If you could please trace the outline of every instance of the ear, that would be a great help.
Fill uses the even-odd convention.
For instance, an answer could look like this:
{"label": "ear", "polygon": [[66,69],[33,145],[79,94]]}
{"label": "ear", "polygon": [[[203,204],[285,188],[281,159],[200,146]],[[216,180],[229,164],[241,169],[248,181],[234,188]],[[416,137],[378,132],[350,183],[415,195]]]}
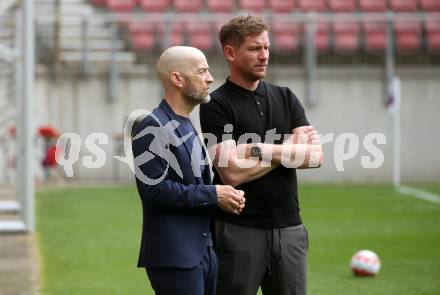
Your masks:
{"label": "ear", "polygon": [[223,49],[224,55],[228,62],[233,62],[235,59],[235,48],[233,46],[229,45],[225,45]]}
{"label": "ear", "polygon": [[171,83],[176,86],[180,88],[181,87],[183,87],[184,81],[183,77],[182,76],[179,72],[171,72],[170,77]]}

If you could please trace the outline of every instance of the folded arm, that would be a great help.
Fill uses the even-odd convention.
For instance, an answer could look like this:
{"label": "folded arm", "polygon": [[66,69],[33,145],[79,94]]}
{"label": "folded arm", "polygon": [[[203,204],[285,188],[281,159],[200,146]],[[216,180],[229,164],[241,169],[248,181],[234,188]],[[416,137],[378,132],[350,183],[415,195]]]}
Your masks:
{"label": "folded arm", "polygon": [[251,149],[254,144],[244,144],[236,145],[234,140],[230,140],[224,141],[211,147],[210,152],[214,159],[214,164],[223,182],[235,187],[241,184],[249,182],[262,177],[280,165],[290,168],[302,169],[317,168],[321,166],[323,159],[322,148],[319,137],[313,127],[309,126],[294,129],[291,136],[282,144],[272,144],[264,143],[258,144],[262,152],[262,159],[256,158],[251,156]]}

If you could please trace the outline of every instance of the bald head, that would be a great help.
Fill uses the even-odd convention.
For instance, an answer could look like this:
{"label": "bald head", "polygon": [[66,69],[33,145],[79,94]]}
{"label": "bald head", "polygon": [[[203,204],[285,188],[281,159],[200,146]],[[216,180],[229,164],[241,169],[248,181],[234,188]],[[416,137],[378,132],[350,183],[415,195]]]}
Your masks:
{"label": "bald head", "polygon": [[160,56],[156,66],[157,75],[159,79],[162,83],[165,88],[169,85],[170,81],[170,73],[176,71],[185,74],[192,68],[196,67],[198,62],[202,60],[206,61],[205,55],[198,49],[193,47],[183,46],[175,46],[167,49]]}

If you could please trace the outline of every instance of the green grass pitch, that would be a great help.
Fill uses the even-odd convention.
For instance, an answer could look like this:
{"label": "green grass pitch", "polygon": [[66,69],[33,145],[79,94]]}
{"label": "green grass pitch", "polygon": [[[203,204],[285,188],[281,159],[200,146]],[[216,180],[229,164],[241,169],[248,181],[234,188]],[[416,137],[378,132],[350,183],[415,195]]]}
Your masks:
{"label": "green grass pitch", "polygon": [[[303,220],[310,234],[308,283],[310,295],[368,295],[414,295],[440,295],[440,205],[396,193],[387,185],[302,185],[300,191],[300,198]],[[134,186],[126,187],[63,189],[41,192],[37,195],[37,237],[40,256],[40,272],[41,295],[69,295],[154,294],[146,278],[145,270],[136,268],[141,229],[141,212],[140,201]],[[356,278],[350,273],[349,262],[352,254],[361,249],[369,249],[378,253],[382,261],[382,270],[376,278]],[[440,184],[418,186],[439,193]]]}

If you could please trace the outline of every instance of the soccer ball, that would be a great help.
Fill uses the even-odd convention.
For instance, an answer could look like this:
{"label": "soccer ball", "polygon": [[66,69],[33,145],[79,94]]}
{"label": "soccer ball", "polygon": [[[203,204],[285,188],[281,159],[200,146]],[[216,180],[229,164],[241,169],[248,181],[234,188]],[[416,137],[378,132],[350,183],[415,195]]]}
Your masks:
{"label": "soccer ball", "polygon": [[350,265],[353,272],[356,276],[375,276],[379,272],[381,265],[380,259],[376,253],[372,251],[368,250],[362,250],[357,252],[352,256]]}

